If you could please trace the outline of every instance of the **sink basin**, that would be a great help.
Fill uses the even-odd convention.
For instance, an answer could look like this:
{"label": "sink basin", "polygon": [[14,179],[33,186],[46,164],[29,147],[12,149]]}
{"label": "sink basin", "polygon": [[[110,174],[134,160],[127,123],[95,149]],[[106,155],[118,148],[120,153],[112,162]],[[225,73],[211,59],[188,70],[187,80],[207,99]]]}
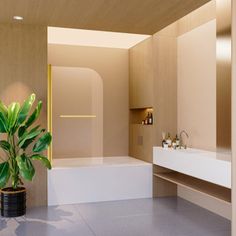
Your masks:
{"label": "sink basin", "polygon": [[190,148],[186,149],[176,149],[178,150],[170,149],[165,149],[161,147],[153,147],[153,164],[155,164],[175,171],[207,181],[224,187],[231,188],[231,163],[230,161],[231,157],[230,153],[221,155],[215,152],[206,151],[198,149],[194,149]]}

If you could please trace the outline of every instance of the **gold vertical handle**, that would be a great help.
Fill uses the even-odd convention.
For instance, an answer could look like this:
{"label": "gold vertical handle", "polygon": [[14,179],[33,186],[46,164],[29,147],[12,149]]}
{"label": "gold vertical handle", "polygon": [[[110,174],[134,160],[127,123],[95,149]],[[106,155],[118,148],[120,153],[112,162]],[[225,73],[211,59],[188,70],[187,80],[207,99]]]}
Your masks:
{"label": "gold vertical handle", "polygon": [[[47,90],[47,122],[48,130],[52,135],[52,71],[51,66],[49,63],[48,67]],[[48,158],[52,163],[52,142],[48,149]]]}

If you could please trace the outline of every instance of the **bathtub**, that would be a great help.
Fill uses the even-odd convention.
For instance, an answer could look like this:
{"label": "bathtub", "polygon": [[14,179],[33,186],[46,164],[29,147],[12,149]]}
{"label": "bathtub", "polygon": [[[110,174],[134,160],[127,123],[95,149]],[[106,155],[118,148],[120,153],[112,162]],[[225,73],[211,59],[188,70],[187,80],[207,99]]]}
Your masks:
{"label": "bathtub", "polygon": [[48,205],[53,205],[70,204],[92,202],[108,201],[143,198],[152,198],[152,164],[127,156],[121,156],[119,157],[102,157],[80,158],[70,158],[58,159],[54,158],[52,170],[48,171]]}

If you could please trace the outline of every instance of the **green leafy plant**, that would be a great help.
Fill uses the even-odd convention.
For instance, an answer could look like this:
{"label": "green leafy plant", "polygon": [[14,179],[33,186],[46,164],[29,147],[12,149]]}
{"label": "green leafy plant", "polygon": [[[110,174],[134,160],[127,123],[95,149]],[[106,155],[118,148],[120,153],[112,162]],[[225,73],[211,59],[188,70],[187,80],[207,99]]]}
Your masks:
{"label": "green leafy plant", "polygon": [[21,185],[23,185],[22,178],[31,182],[35,174],[35,169],[33,164],[33,160],[40,161],[46,168],[51,169],[50,161],[42,153],[47,149],[51,142],[52,138],[51,134],[49,132],[45,132],[45,129],[41,129],[39,125],[32,127],[35,122],[39,117],[43,102],[39,101],[31,115],[30,111],[35,100],[35,94],[31,94],[25,102],[21,105],[16,102],[11,103],[7,108],[0,100],[0,130],[1,136],[5,138],[0,141],[0,147],[5,155],[0,157],[2,162],[0,165],[0,188],[5,187],[11,178],[11,186],[14,191]]}

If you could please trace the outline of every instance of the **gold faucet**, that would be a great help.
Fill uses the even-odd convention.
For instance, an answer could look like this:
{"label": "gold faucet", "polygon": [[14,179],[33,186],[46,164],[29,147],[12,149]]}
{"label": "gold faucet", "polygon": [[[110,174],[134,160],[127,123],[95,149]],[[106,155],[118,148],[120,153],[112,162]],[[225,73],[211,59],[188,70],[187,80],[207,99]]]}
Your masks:
{"label": "gold faucet", "polygon": [[187,147],[187,145],[182,143],[184,142],[183,141],[182,134],[186,134],[185,135],[188,139],[189,137],[188,133],[184,130],[183,129],[180,133],[180,148],[184,147],[182,148],[186,149]]}

